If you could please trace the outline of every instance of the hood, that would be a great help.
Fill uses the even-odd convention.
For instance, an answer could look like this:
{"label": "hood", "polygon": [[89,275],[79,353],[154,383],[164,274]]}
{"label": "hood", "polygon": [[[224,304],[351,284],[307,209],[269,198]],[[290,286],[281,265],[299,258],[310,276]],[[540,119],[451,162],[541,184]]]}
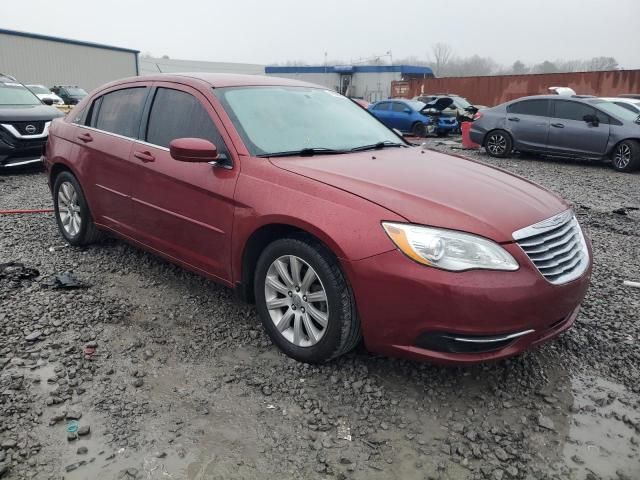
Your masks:
{"label": "hood", "polygon": [[361,152],[344,155],[327,155],[307,157],[270,158],[271,162],[278,167],[352,193],[384,207],[414,223],[470,232],[501,242],[512,242],[512,232],[548,218],[569,208],[563,200],[538,185],[498,169],[465,159],[415,147],[405,148],[389,148],[378,151]]}
{"label": "hood", "polygon": [[64,116],[64,114],[54,107],[46,105],[0,105],[0,122],[33,121],[48,121],[58,117]]}
{"label": "hood", "polygon": [[433,108],[437,109],[438,111],[442,111],[450,107],[454,102],[450,97],[442,97],[425,105],[422,110]]}

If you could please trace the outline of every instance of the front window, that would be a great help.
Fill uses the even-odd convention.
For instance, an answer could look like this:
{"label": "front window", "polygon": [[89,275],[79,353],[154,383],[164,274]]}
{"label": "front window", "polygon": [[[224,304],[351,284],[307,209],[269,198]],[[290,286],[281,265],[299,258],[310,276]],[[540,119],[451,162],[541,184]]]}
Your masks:
{"label": "front window", "polygon": [[0,105],[37,105],[42,103],[31,91],[19,83],[9,82],[0,82]]}
{"label": "front window", "polygon": [[606,101],[601,101],[599,102],[589,102],[594,105],[599,109],[609,114],[622,120],[629,121],[637,121],[640,117],[637,112],[632,112],[612,102]]}
{"label": "front window", "polygon": [[45,87],[41,86],[34,85],[32,86],[28,86],[28,89],[32,91],[33,93],[38,94],[51,94],[50,90]]}
{"label": "front window", "polygon": [[233,87],[214,89],[214,93],[218,97],[252,155],[257,156],[261,155],[265,156],[309,150],[321,150],[343,152],[376,144],[404,144],[400,138],[371,115],[347,98],[329,90],[303,87],[270,86],[268,87]]}

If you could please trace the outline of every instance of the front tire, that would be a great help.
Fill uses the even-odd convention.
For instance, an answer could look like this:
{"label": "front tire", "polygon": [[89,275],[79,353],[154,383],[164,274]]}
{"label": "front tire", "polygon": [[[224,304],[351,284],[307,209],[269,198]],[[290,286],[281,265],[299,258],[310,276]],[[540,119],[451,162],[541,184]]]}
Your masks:
{"label": "front tire", "polygon": [[267,246],[258,260],[254,282],[257,309],[264,327],[274,344],[287,355],[296,360],[307,363],[323,363],[346,353],[354,348],[361,338],[360,324],[356,312],[354,298],[336,258],[324,245],[307,235],[294,238],[279,239]]}
{"label": "front tire", "polygon": [[83,192],[75,176],[68,171],[64,171],[57,175],[55,179],[53,189],[54,211],[59,231],[68,243],[74,246],[79,246],[91,244],[101,239],[102,233],[96,228]]}
{"label": "front tire", "polygon": [[640,168],[640,143],[636,140],[624,140],[615,147],[612,158],[612,165],[615,170],[626,173],[634,171]]}
{"label": "front tire", "polygon": [[425,124],[420,122],[416,122],[412,127],[412,132],[414,136],[423,138],[427,136],[427,128]]}
{"label": "front tire", "polygon": [[485,150],[490,156],[498,158],[505,158],[510,155],[513,147],[513,143],[510,134],[503,130],[496,130],[489,133],[486,137],[484,144]]}

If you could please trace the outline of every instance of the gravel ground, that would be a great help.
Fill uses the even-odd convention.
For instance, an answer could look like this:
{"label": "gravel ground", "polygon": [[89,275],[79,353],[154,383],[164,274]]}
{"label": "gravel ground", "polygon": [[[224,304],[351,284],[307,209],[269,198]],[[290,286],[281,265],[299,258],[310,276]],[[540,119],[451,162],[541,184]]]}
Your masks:
{"label": "gravel ground", "polygon": [[[19,262],[0,269],[0,477],[48,479],[183,479],[333,478],[344,479],[639,479],[640,471],[640,289],[624,286],[623,280],[640,281],[640,211],[640,174],[619,174],[605,166],[537,158],[491,159],[482,153],[460,150],[435,139],[427,141],[431,147],[464,155],[504,168],[541,184],[569,199],[593,239],[595,258],[593,282],[575,327],[555,341],[512,360],[466,368],[447,368],[380,357],[360,350],[319,368],[289,361],[272,346],[259,324],[254,307],[235,302],[232,292],[112,238],[85,249],[65,247],[50,214],[0,215],[0,263]],[[20,172],[0,176],[0,209],[51,207],[44,174]],[[70,290],[52,288],[51,276],[71,270],[88,287]]]}

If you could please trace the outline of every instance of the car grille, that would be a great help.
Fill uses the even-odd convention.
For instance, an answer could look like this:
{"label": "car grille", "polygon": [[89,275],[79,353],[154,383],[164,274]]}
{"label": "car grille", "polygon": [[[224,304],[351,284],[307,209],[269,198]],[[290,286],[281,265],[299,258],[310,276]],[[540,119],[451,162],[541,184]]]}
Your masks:
{"label": "car grille", "polygon": [[526,228],[514,232],[513,237],[539,271],[551,284],[562,284],[574,280],[584,273],[589,263],[589,254],[583,233],[572,211],[569,210],[565,212]]}
{"label": "car grille", "polygon": [[22,135],[35,135],[40,134],[43,132],[45,125],[45,121],[28,121],[24,122],[8,122]]}

